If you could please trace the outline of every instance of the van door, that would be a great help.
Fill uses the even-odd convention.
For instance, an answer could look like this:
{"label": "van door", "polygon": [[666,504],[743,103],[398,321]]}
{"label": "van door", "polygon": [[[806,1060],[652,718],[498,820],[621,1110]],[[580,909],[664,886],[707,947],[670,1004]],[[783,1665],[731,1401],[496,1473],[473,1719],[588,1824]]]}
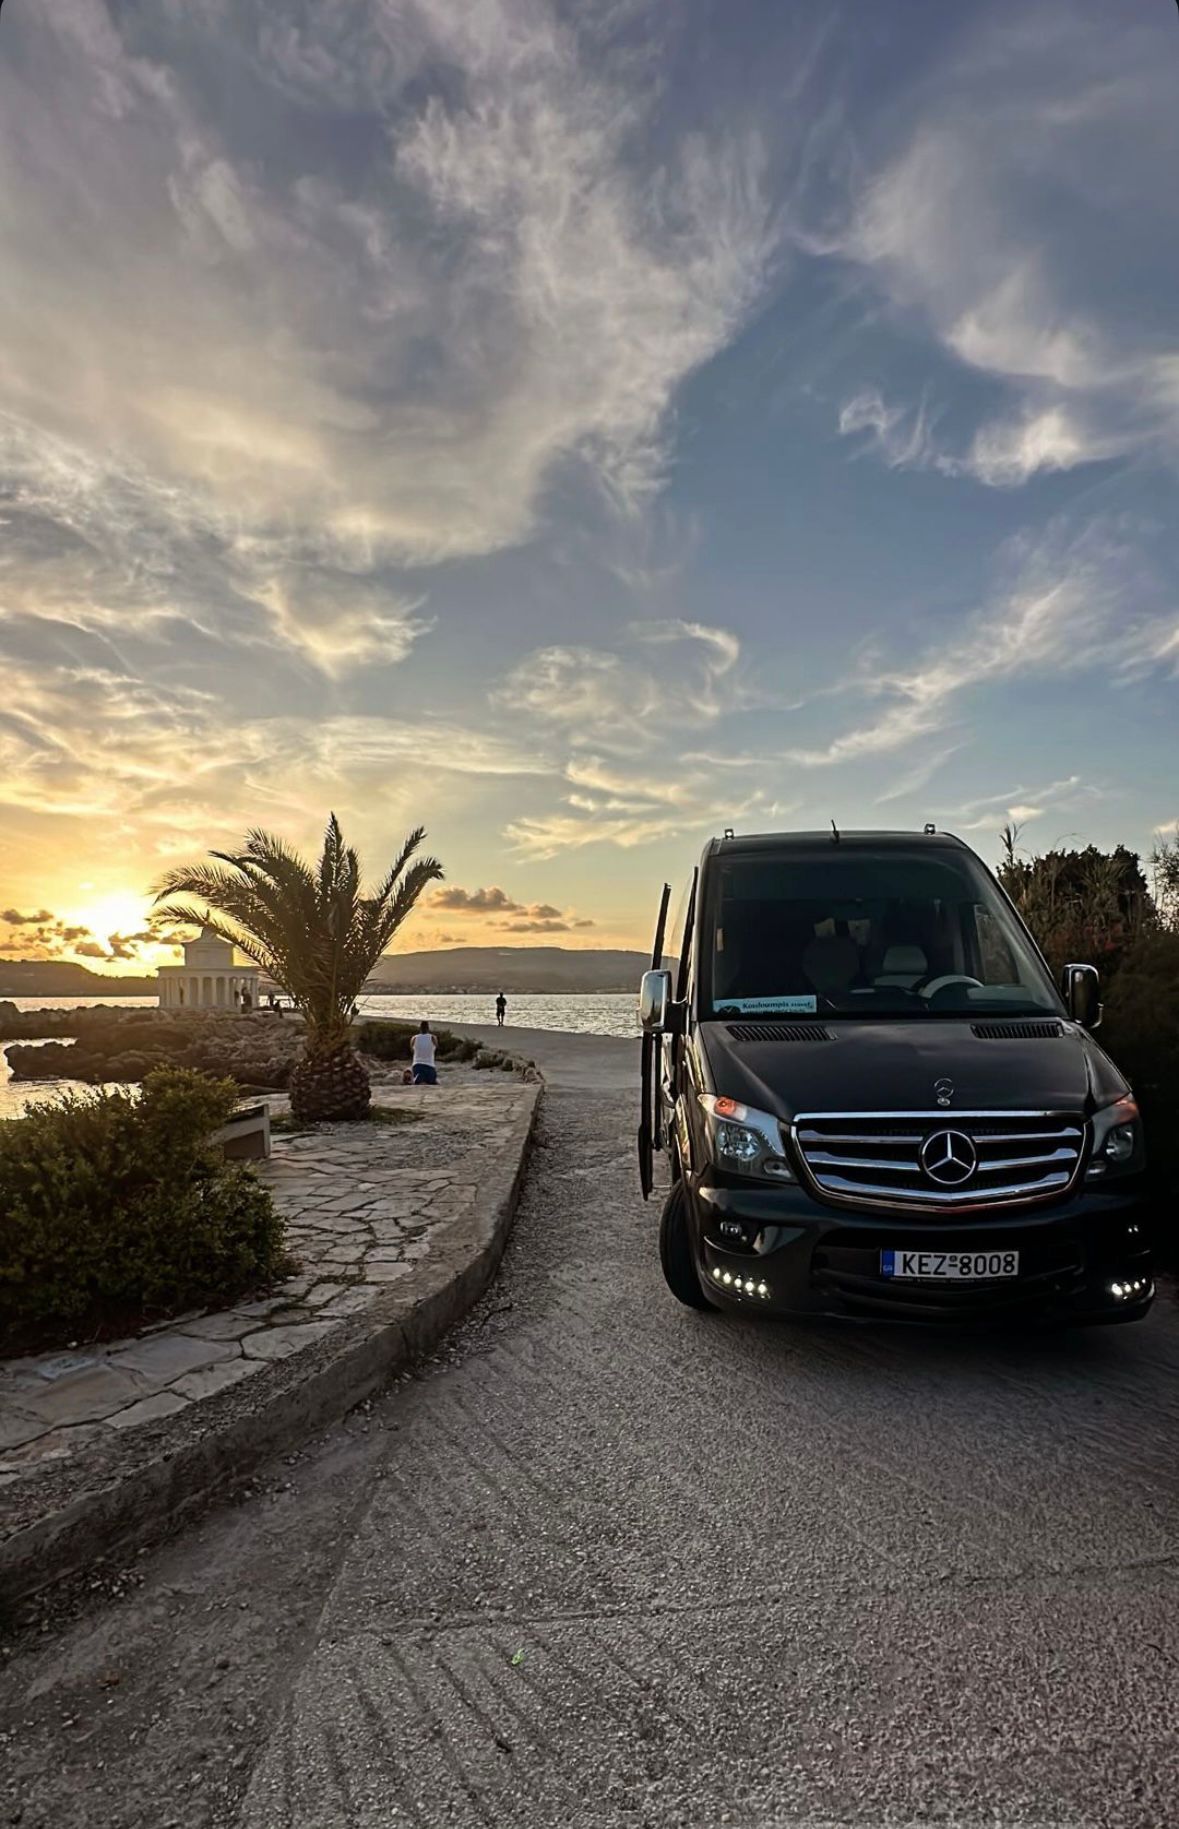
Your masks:
{"label": "van door", "polygon": [[[657,1149],[663,1147],[664,1127],[673,1128],[675,1104],[679,1095],[684,1052],[687,1042],[685,1030],[677,1029],[669,1038],[668,1055],[659,1103],[655,1143]],[[675,1003],[683,1005],[689,998],[692,985],[695,913],[699,872],[698,868],[693,871],[686,898],[673,993]]]}
{"label": "van door", "polygon": [[[641,1038],[641,1098],[638,1143],[640,1182],[644,1201],[652,1192],[655,1139],[662,1132],[661,1116],[662,1036],[644,1032]],[[671,892],[670,885],[665,883],[662,891],[652,951],[652,969],[659,969],[662,965],[668,907]]]}

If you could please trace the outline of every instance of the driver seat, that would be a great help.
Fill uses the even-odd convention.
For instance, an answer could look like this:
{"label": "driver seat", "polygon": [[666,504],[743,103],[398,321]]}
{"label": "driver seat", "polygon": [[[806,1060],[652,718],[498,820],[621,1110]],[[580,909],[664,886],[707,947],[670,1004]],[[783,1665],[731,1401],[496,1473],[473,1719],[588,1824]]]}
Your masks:
{"label": "driver seat", "polygon": [[886,949],[879,974],[873,980],[877,987],[893,986],[910,990],[927,975],[928,963],[924,950],[919,946],[911,944],[893,944]]}

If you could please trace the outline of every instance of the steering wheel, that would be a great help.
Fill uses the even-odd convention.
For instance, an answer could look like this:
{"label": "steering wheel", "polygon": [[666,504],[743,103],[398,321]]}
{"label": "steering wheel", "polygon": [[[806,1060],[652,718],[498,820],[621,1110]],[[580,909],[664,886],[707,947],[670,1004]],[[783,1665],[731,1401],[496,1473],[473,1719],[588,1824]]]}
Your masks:
{"label": "steering wheel", "polygon": [[930,999],[941,990],[954,985],[962,985],[975,988],[983,988],[982,982],[975,978],[964,974],[948,974],[920,983],[912,988],[925,998]]}

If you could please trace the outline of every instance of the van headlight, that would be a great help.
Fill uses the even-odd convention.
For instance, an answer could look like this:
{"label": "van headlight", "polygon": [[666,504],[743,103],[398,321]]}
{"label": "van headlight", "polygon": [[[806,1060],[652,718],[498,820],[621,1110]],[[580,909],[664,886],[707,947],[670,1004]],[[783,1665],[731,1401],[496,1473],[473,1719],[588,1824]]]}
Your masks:
{"label": "van headlight", "polygon": [[1090,1180],[1101,1180],[1120,1173],[1139,1170],[1143,1166],[1144,1144],[1142,1125],[1136,1101],[1131,1096],[1123,1096],[1096,1112],[1093,1119],[1093,1146],[1086,1178]]}
{"label": "van headlight", "polygon": [[699,1094],[698,1099],[705,1117],[705,1127],[710,1155],[716,1166],[727,1172],[780,1183],[792,1183],[796,1179],[785,1157],[782,1123],[774,1116],[723,1096]]}

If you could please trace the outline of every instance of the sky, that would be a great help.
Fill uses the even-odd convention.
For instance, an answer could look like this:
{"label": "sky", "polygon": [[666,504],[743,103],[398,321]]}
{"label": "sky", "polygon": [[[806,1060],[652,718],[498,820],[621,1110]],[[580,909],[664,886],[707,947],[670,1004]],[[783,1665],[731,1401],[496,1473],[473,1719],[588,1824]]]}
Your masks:
{"label": "sky", "polygon": [[67,957],[126,972],[173,956],[146,918],[160,872],[262,824],[311,851],[332,808],[375,877],[417,823],[447,871],[398,944],[648,945],[660,883],[679,883],[712,833],[826,826],[951,828],[993,863],[1008,820],[1029,848],[1122,841],[1144,853],[1179,817],[1179,108],[1179,10],[1160,0],[422,0],[3,0],[0,45],[0,955]]}

